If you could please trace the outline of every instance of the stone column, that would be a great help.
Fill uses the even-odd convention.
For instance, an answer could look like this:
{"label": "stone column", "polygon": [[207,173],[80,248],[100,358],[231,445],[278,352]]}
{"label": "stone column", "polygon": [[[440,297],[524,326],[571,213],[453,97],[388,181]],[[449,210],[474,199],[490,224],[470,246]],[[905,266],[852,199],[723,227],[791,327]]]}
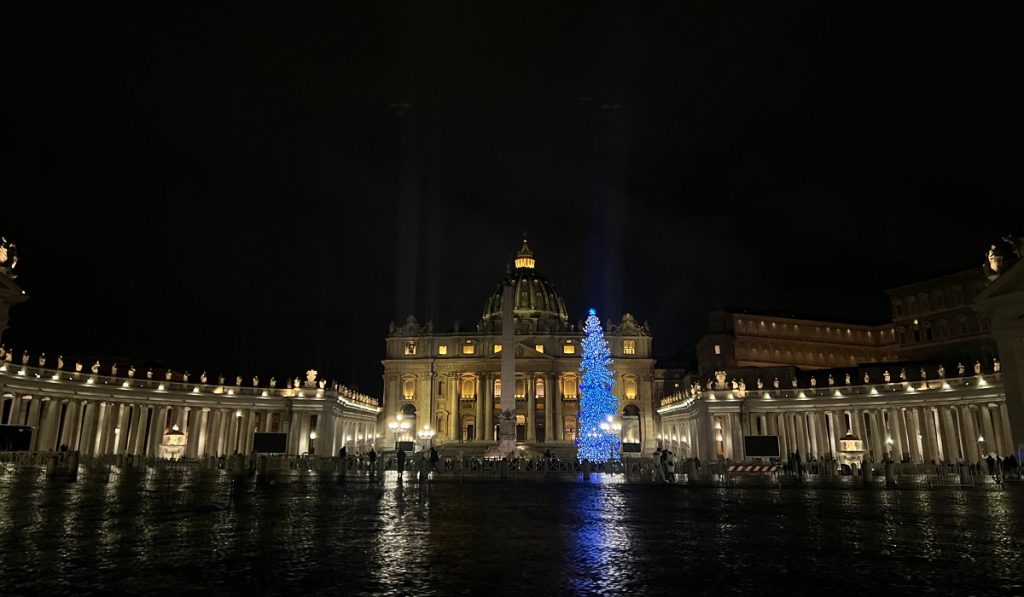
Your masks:
{"label": "stone column", "polygon": [[62,405],[60,401],[49,398],[45,398],[45,407],[41,415],[42,423],[39,427],[39,437],[36,448],[37,451],[46,452],[54,451],[55,447],[55,439],[56,429],[59,419],[60,410]]}
{"label": "stone column", "polygon": [[743,442],[743,432],[741,418],[739,413],[732,413],[731,415],[732,445],[732,459],[737,462],[742,462],[745,458]]}
{"label": "stone column", "polygon": [[477,391],[475,404],[476,408],[474,436],[476,441],[483,441],[485,436],[484,431],[484,405],[487,400],[489,381],[489,376],[485,373],[479,373],[477,377]]}
{"label": "stone column", "polygon": [[146,431],[148,421],[150,407],[134,404],[132,409],[130,429],[129,450],[131,454],[138,456],[142,456],[145,445]]}
{"label": "stone column", "polygon": [[851,421],[853,433],[866,443],[864,445],[870,445],[867,443],[869,439],[863,429],[863,411],[858,409],[853,409],[851,412]]}
{"label": "stone column", "polygon": [[776,421],[780,443],[780,454],[783,461],[786,461],[791,453],[794,451],[788,439],[788,425],[785,417],[785,413],[779,413],[771,415]]}
{"label": "stone column", "polygon": [[148,456],[154,458],[159,458],[161,454],[160,444],[162,443],[163,435],[166,425],[167,407],[161,406],[153,406],[152,411],[149,438],[149,443],[146,451]]}
{"label": "stone column", "polygon": [[903,419],[903,410],[899,407],[889,409],[888,414],[889,424],[889,428],[893,441],[892,457],[897,462],[901,462],[904,454],[908,453],[906,446]]}
{"label": "stone column", "polygon": [[562,377],[556,374],[555,377],[556,381],[552,390],[554,393],[554,409],[553,418],[554,420],[553,437],[555,441],[564,441],[564,398],[562,390]]}
{"label": "stone column", "polygon": [[870,409],[868,413],[870,424],[870,439],[875,461],[880,462],[884,461],[887,451],[887,445],[885,442],[885,430],[880,410],[875,409]]}
{"label": "stone column", "polygon": [[227,443],[224,450],[224,453],[229,456],[234,454],[238,447],[239,425],[237,413],[237,409],[232,409],[228,414],[227,429]]}
{"label": "stone column", "polygon": [[456,375],[449,375],[448,380],[449,412],[449,422],[447,434],[449,442],[461,442],[461,379]]}
{"label": "stone column", "polygon": [[979,462],[978,440],[978,434],[974,416],[974,409],[967,405],[962,405],[960,409],[960,417],[963,430],[963,446],[966,453],[965,458],[969,463],[974,464]]}
{"label": "stone column", "polygon": [[41,412],[41,398],[35,396],[29,401],[28,408],[28,415],[26,424],[35,428],[30,446],[30,450],[35,451],[39,450],[41,432],[42,430],[39,424]]}
{"label": "stone column", "polygon": [[109,454],[123,454],[127,453],[128,435],[130,420],[130,405],[126,404],[113,404],[108,430],[109,430],[106,451]]}
{"label": "stone column", "polygon": [[940,458],[938,450],[934,417],[934,413],[930,407],[921,408],[920,414],[922,419],[921,424],[923,431],[922,452],[923,450],[922,458],[925,463],[939,462]]}
{"label": "stone column", "polygon": [[982,458],[986,458],[988,454],[998,451],[998,444],[994,430],[991,417],[991,411],[987,405],[979,406],[979,415],[981,422],[982,430],[982,434],[984,441],[981,447],[983,451]]}
{"label": "stone column", "polygon": [[797,443],[799,454],[799,459],[801,463],[806,463],[808,452],[807,436],[804,424],[804,416],[797,412],[793,418],[793,422],[797,438]]}
{"label": "stone column", "polygon": [[81,419],[81,411],[83,406],[83,402],[78,400],[68,400],[64,418],[64,424],[61,430],[58,445],[63,445],[67,446],[68,451],[74,451],[78,438]]}
{"label": "stone column", "polygon": [[[488,382],[485,391],[486,398],[484,402],[484,439],[488,442],[494,442],[493,416],[494,412],[494,401],[493,384],[494,376],[488,374]],[[507,388],[507,391],[515,392],[514,391],[514,380],[506,380],[502,379],[502,392],[506,392],[506,385],[505,384],[511,382],[513,385]]]}
{"label": "stone column", "polygon": [[[251,409],[246,409],[242,411],[242,416],[239,421],[236,421],[237,435],[235,444],[235,448],[239,454],[246,454],[246,448],[250,434],[248,432],[252,423],[252,413]],[[318,432],[318,436],[327,436],[327,425],[323,425],[323,434]],[[323,442],[318,442],[319,446],[325,443],[330,441],[330,437],[325,437]],[[326,418],[322,412],[318,420],[326,422]]]}
{"label": "stone column", "polygon": [[1001,427],[1003,431],[1001,448],[1003,457],[1012,454],[1016,454],[1012,428],[1009,413],[1005,402],[1000,404],[998,408],[1001,422]]}
{"label": "stone column", "polygon": [[957,429],[954,423],[950,407],[942,406],[940,410],[942,425],[944,432],[944,449],[945,461],[949,464],[954,464],[961,460],[960,453]]}
{"label": "stone column", "polygon": [[700,423],[698,432],[703,440],[703,444],[706,452],[704,461],[708,462],[716,462],[718,459],[716,447],[716,441],[713,417],[705,410],[700,417],[701,425]]}
{"label": "stone column", "polygon": [[8,416],[7,424],[16,425],[20,425],[20,407],[23,400],[19,397],[16,396],[12,398],[10,410]]}
{"label": "stone column", "polygon": [[549,373],[544,376],[545,390],[544,403],[545,443],[550,443],[554,438],[554,420],[553,411],[554,405],[553,396],[555,392],[554,384],[554,375]]}
{"label": "stone column", "polygon": [[196,457],[205,457],[208,453],[207,445],[209,440],[209,434],[208,430],[210,409],[204,406],[198,414],[197,421],[194,425],[196,432],[195,436],[189,438],[190,446],[194,441],[195,445],[193,455]]}
{"label": "stone column", "polygon": [[909,452],[912,462],[919,463],[924,461],[922,449],[922,435],[919,420],[919,409],[915,408],[908,408],[906,412],[908,443]]}
{"label": "stone column", "polygon": [[536,374],[532,373],[528,373],[526,390],[527,394],[526,439],[527,442],[536,442],[536,398],[535,394],[536,386]]}
{"label": "stone column", "polygon": [[94,402],[83,402],[84,414],[81,434],[77,448],[84,456],[92,456],[93,454],[97,432],[97,420],[100,403]]}

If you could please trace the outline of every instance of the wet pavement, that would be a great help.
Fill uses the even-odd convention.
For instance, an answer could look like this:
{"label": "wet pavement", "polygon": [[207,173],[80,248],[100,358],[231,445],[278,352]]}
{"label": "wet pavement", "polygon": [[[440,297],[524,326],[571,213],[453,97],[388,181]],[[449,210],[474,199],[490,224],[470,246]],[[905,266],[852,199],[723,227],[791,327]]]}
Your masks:
{"label": "wet pavement", "polygon": [[343,486],[311,475],[266,487],[215,472],[198,475],[151,472],[127,477],[86,474],[75,483],[49,479],[33,469],[0,474],[0,594],[285,594],[503,595],[626,594],[720,595],[869,594],[1024,595],[1024,487],[990,491],[945,489],[881,490],[805,488],[694,488],[627,484],[597,477],[590,482],[504,482],[397,484],[393,474],[381,483],[349,482]]}

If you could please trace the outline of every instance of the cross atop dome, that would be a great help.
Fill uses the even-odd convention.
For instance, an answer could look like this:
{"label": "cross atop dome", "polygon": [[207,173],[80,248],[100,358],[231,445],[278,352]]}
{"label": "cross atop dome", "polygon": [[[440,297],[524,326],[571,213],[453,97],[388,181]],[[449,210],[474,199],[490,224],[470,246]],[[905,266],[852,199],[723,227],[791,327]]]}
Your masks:
{"label": "cross atop dome", "polygon": [[524,238],[522,246],[519,251],[515,260],[515,265],[517,269],[535,269],[535,260],[531,251],[528,246],[527,241],[524,234]]}

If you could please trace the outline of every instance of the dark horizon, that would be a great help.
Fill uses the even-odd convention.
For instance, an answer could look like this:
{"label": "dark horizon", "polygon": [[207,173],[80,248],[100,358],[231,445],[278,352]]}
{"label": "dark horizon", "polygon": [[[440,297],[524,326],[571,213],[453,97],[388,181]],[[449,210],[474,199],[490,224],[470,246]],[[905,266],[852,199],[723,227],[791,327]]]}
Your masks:
{"label": "dark horizon", "polygon": [[709,312],[727,305],[757,310],[830,314],[836,321],[887,321],[886,289],[981,265],[988,245],[1020,230],[1020,113],[1009,90],[1021,86],[1011,23],[986,7],[888,6],[865,15],[836,6],[751,8],[745,12],[715,6],[640,8],[571,3],[507,12],[380,5],[240,13],[223,7],[74,7],[60,14],[21,14],[11,38],[5,158],[3,235],[19,246],[18,282],[32,298],[12,310],[6,346],[49,355],[158,359],[193,374],[292,377],[308,369],[379,396],[387,324],[409,310],[444,331],[457,319],[471,330],[526,231],[540,271],[562,291],[573,324],[592,306],[616,323],[625,310],[651,324],[656,358],[692,357]]}

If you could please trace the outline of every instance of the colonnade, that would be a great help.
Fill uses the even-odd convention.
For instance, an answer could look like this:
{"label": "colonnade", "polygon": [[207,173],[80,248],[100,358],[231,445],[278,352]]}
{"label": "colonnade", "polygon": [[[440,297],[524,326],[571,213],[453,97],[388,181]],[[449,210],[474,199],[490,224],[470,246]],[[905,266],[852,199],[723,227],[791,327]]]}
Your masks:
{"label": "colonnade", "polygon": [[905,394],[836,400],[764,399],[694,399],[661,408],[661,442],[679,454],[711,461],[724,459],[743,461],[743,436],[777,436],[781,458],[797,454],[800,460],[835,458],[840,448],[839,440],[849,433],[862,440],[868,458],[877,462],[886,458],[915,463],[978,463],[990,455],[1003,456],[1015,453],[1008,412],[1000,383],[953,392],[935,391],[924,397],[920,391],[912,400]]}

